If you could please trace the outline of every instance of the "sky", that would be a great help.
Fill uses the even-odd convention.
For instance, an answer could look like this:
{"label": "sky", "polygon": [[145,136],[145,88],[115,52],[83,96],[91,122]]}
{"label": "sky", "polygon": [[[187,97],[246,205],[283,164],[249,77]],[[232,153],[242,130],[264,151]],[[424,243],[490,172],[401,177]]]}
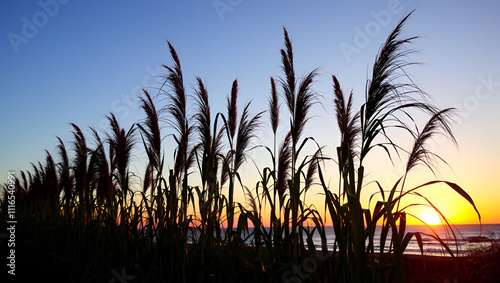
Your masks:
{"label": "sky", "polygon": [[[234,78],[239,80],[239,104],[252,101],[251,110],[254,114],[266,109],[270,89],[269,76],[282,77],[279,51],[283,46],[283,26],[287,29],[293,43],[297,76],[319,67],[321,74],[313,89],[322,96],[322,106],[317,105],[304,135],[315,137],[319,144],[327,145],[326,152],[333,155],[340,140],[334,118],[331,74],[337,76],[345,92],[352,90],[355,96],[354,104],[357,108],[363,103],[365,84],[376,55],[388,34],[406,14],[416,9],[404,29],[403,36],[420,36],[411,47],[419,51],[409,59],[423,64],[406,69],[413,80],[434,98],[434,103],[441,108],[458,107],[454,131],[459,147],[442,138],[430,145],[448,164],[440,164],[436,177],[423,168],[410,173],[408,186],[416,186],[430,180],[443,179],[459,184],[471,195],[482,215],[482,223],[500,223],[500,214],[497,209],[500,198],[500,187],[497,174],[500,170],[500,132],[497,124],[500,119],[500,30],[500,3],[496,1],[419,1],[400,0],[366,1],[233,0],[139,1],[88,1],[66,0],[14,1],[1,0],[0,5],[0,90],[2,110],[0,114],[0,183],[6,181],[9,170],[31,170],[31,162],[43,161],[47,150],[54,154],[58,135],[69,147],[71,140],[70,122],[82,127],[90,140],[89,125],[101,131],[107,130],[105,115],[113,112],[126,129],[143,118],[137,99],[142,87],[155,93],[164,73],[161,64],[171,65],[166,40],[170,41],[176,49],[181,61],[186,85],[192,95],[196,76],[201,77],[207,86],[213,113],[225,111],[225,102]],[[478,223],[472,207],[449,188],[437,185],[424,189],[425,194],[455,223]],[[376,152],[366,161],[367,180],[378,180],[389,188],[401,174],[403,160],[392,163],[383,152]],[[259,143],[271,146],[272,139],[266,114],[265,123],[259,135]],[[132,170],[142,175],[146,156],[138,151],[135,155]],[[248,184],[254,184],[259,173],[251,163],[243,169]],[[269,166],[262,152],[252,152],[252,156],[261,167]],[[307,194],[315,205],[322,207],[319,191]],[[165,138],[167,155],[172,155],[171,143]],[[427,120],[416,116],[416,122],[421,128]],[[367,195],[376,190],[367,186]],[[332,176],[330,182],[336,184],[336,178]],[[238,201],[245,201],[241,192]]]}

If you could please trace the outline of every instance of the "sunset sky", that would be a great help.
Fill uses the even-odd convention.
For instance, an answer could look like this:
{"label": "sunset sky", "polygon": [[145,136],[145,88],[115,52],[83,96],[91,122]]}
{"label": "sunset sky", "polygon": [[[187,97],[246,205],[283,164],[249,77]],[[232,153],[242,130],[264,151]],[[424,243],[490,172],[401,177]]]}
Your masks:
{"label": "sunset sky", "polygon": [[[371,67],[382,43],[401,18],[416,8],[404,29],[403,36],[421,36],[411,47],[418,50],[410,59],[424,64],[406,69],[413,80],[434,98],[434,103],[441,108],[458,107],[455,132],[459,147],[446,140],[438,140],[430,146],[450,165],[439,163],[436,177],[423,167],[409,174],[407,188],[436,179],[443,179],[458,184],[471,195],[482,215],[483,223],[500,223],[500,188],[498,175],[500,171],[500,132],[498,124],[500,120],[500,1],[365,1],[361,2],[330,0],[301,1],[297,0],[265,0],[150,1],[146,4],[138,1],[115,1],[42,0],[38,1],[0,1],[0,90],[2,110],[0,114],[0,183],[6,182],[8,170],[31,170],[30,162],[45,161],[45,149],[54,154],[58,135],[70,147],[71,137],[70,122],[77,124],[90,136],[89,125],[101,130],[107,129],[105,117],[111,110],[116,116],[126,129],[143,118],[136,99],[143,87],[154,93],[164,71],[160,64],[171,65],[166,39],[172,43],[180,57],[186,85],[192,95],[196,76],[200,76],[207,85],[213,114],[225,111],[226,96],[230,93],[232,80],[239,79],[239,104],[253,99],[251,110],[254,114],[267,109],[267,98],[270,91],[269,76],[282,76],[279,51],[283,46],[283,26],[287,28],[294,46],[295,66],[298,77],[319,66],[321,75],[314,88],[322,97],[322,106],[317,105],[313,112],[314,117],[303,135],[315,138],[332,157],[340,140],[334,117],[331,74],[337,76],[345,92],[354,90],[356,110],[363,102],[366,80],[371,74]],[[477,217],[469,204],[446,186],[436,185],[421,191],[455,224],[478,223]],[[405,155],[391,163],[383,151],[373,152],[366,164],[367,182],[377,180],[389,189],[400,176]],[[250,161],[244,169],[244,183],[251,188],[257,180],[258,172]],[[272,146],[267,113],[257,143]],[[142,176],[146,156],[138,151],[135,156],[131,170]],[[270,165],[265,151],[256,151],[251,154],[260,168]],[[322,209],[320,190],[314,190],[307,195],[310,202]],[[165,138],[166,156],[171,158],[173,150],[171,138]],[[335,192],[338,181],[334,173],[329,180]],[[365,201],[377,189],[367,185]],[[427,120],[415,116],[420,130]],[[426,212],[416,207],[415,213],[420,217]],[[282,116],[281,125],[288,125],[288,117]],[[410,145],[411,141],[401,137],[402,144]],[[240,190],[237,201],[245,201]],[[331,163],[327,169],[337,172]],[[165,136],[173,131],[164,128]]]}

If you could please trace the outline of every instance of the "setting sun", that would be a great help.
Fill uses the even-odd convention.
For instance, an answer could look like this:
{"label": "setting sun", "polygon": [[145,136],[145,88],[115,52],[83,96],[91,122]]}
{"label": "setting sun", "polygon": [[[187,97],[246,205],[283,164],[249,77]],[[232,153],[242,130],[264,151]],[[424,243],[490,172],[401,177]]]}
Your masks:
{"label": "setting sun", "polygon": [[429,212],[425,212],[421,217],[422,221],[423,221],[428,225],[437,225],[441,224],[441,220],[434,210]]}

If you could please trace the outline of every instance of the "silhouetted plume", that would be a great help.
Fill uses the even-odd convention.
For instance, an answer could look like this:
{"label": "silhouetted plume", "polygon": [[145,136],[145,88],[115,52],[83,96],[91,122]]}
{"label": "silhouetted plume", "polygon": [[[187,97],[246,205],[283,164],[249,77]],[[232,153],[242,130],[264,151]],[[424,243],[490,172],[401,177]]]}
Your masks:
{"label": "silhouetted plume", "polygon": [[152,186],[154,178],[154,170],[153,166],[151,162],[148,162],[148,164],[146,167],[146,169],[143,182],[143,191],[144,193]]}
{"label": "silhouetted plume", "polygon": [[[141,103],[141,107],[146,115],[143,125],[138,123],[138,126],[141,130],[141,134],[145,145],[149,160],[148,169],[147,167],[145,179],[150,178],[149,173],[154,174],[154,172],[161,173],[161,136],[159,124],[159,115],[149,93],[145,90],[143,90],[143,96],[139,97]],[[154,194],[156,180],[154,176],[148,183],[152,186],[151,194]],[[142,188],[147,191],[148,187],[145,186]]]}
{"label": "silhouetted plume", "polygon": [[279,123],[279,103],[278,96],[276,88],[276,84],[274,78],[272,77],[270,78],[271,84],[271,95],[269,99],[269,109],[271,125],[273,133],[276,134]]}
{"label": "silhouetted plume", "polygon": [[38,166],[32,163],[31,164],[33,168],[34,173],[33,175],[28,172],[29,176],[29,182],[24,184],[28,186],[28,190],[25,192],[29,199],[34,202],[38,204],[48,204],[50,207],[56,205],[58,201],[59,192],[59,186],[56,166],[49,152],[46,150],[46,161],[44,166],[38,161]]}
{"label": "silhouetted plume", "polygon": [[316,101],[315,93],[312,91],[311,87],[314,80],[318,73],[317,68],[307,74],[304,78],[300,80],[297,92],[296,89],[296,82],[293,61],[293,55],[292,44],[288,36],[286,29],[284,27],[284,37],[286,50],[281,49],[282,64],[282,68],[285,74],[285,80],[281,79],[281,84],[283,88],[283,94],[292,118],[292,126],[291,130],[293,147],[298,143],[298,141],[309,118],[308,114],[312,106]]}
{"label": "silhouetted plume", "polygon": [[292,157],[291,138],[291,132],[289,132],[283,141],[279,149],[278,162],[277,187],[278,192],[280,199],[280,203],[283,204],[284,195],[288,186],[288,181],[290,178],[291,161]]}
{"label": "silhouetted plume", "polygon": [[319,162],[321,160],[323,147],[320,147],[314,154],[311,158],[306,175],[304,188],[306,191],[312,186],[315,180],[315,177],[318,170]]}
{"label": "silhouetted plume", "polygon": [[133,125],[126,133],[125,129],[121,128],[114,114],[110,112],[110,116],[106,116],[109,122],[111,129],[111,135],[108,135],[108,141],[110,145],[111,168],[113,174],[116,166],[116,177],[120,188],[124,193],[126,195],[129,188],[129,173],[128,169],[131,161],[132,153],[135,143],[135,131],[136,129]]}
{"label": "silhouetted plume", "polygon": [[72,123],[70,124],[74,129],[73,133],[74,139],[73,145],[75,154],[73,165],[73,169],[75,181],[75,190],[82,201],[83,196],[86,191],[87,187],[87,163],[88,149],[86,143],[85,137],[79,127]]}
{"label": "silhouetted plume", "polygon": [[[162,65],[169,71],[167,77],[168,82],[171,84],[171,88],[176,92],[176,96],[182,100],[185,96],[183,78],[180,61],[176,52],[176,51],[170,42],[167,41],[172,60],[174,61],[174,66],[175,67],[171,68],[165,65]],[[187,100],[184,99],[184,106]]]}
{"label": "silhouetted plume", "polygon": [[[426,95],[419,87],[414,84],[404,71],[404,67],[415,64],[403,60],[415,51],[406,48],[406,44],[411,43],[416,37],[398,39],[404,24],[411,14],[410,13],[400,21],[397,26],[391,33],[382,47],[373,66],[372,79],[367,82],[366,99],[365,103],[361,108],[360,118],[361,123],[362,143],[360,154],[361,162],[372,147],[381,146],[388,152],[386,146],[380,143],[372,146],[372,143],[379,134],[385,135],[385,129],[390,126],[389,122],[393,121],[402,122],[393,115],[400,110],[406,114],[409,109],[414,108],[431,114],[432,115],[436,113],[436,108],[426,103],[418,102],[416,98],[421,98],[426,99]],[[398,83],[397,80],[403,77],[408,79],[411,83]],[[389,140],[389,144],[396,149],[396,145]],[[416,94],[418,97],[411,96]]]}
{"label": "silhouetted plume", "polygon": [[[20,171],[21,177],[23,182],[22,185],[21,189],[18,191],[25,193],[29,190],[30,185],[31,181],[29,182],[28,183],[28,178],[27,178],[25,173],[24,171]],[[31,180],[31,175],[28,171],[29,179]]]}
{"label": "silhouetted plume", "polygon": [[292,45],[288,35],[287,31],[284,27],[284,38],[286,50],[281,49],[282,67],[283,72],[284,70],[285,76],[285,80],[281,79],[280,81],[283,88],[283,94],[290,113],[292,114],[292,117],[295,112],[295,87],[296,83],[294,67],[293,62],[293,54]]}
{"label": "silhouetted plume", "polygon": [[113,189],[111,180],[111,176],[109,168],[109,164],[107,160],[105,152],[103,143],[99,135],[95,129],[91,127],[91,130],[93,134],[97,144],[96,148],[91,153],[91,161],[89,165],[91,169],[92,174],[91,178],[93,186],[96,189],[97,197],[99,204],[103,204],[106,199],[109,203],[113,194]]}
{"label": "silhouetted plume", "polygon": [[152,164],[156,169],[160,166],[161,144],[161,137],[159,123],[159,116],[153,101],[151,97],[147,91],[143,90],[144,97],[139,97],[141,103],[141,107],[145,113],[146,117],[143,123],[139,124],[139,126],[142,131],[143,137],[146,137],[147,151],[148,155]]}
{"label": "silhouetted plume", "polygon": [[194,127],[189,126],[187,114],[187,95],[184,87],[183,76],[180,61],[174,47],[168,41],[171,57],[174,63],[174,67],[170,67],[163,65],[168,71],[167,76],[167,81],[171,90],[168,94],[169,103],[166,107],[167,112],[170,116],[168,122],[170,126],[176,130],[178,134],[176,138],[177,146],[175,157],[175,161],[174,170],[179,181],[183,176],[185,171],[189,170],[192,165],[195,157],[189,149],[190,136]]}
{"label": "silhouetted plume", "polygon": [[402,76],[398,71],[404,67],[413,64],[401,60],[415,51],[405,48],[405,45],[411,42],[418,37],[413,37],[402,39],[398,39],[404,24],[411,14],[411,13],[400,21],[396,28],[390,34],[377,57],[373,67],[372,78],[369,83],[366,100],[366,108],[365,115],[367,120],[369,120],[387,105],[391,105],[392,103],[401,101],[405,93],[398,90],[409,85],[398,85],[394,83],[394,80]]}
{"label": "silhouetted plume", "polygon": [[256,131],[260,126],[260,121],[261,117],[264,112],[260,112],[252,118],[250,118],[249,111],[249,107],[251,103],[250,102],[245,105],[242,115],[240,119],[237,136],[235,153],[234,160],[234,166],[233,170],[236,172],[245,161],[248,154],[248,147],[252,139],[256,137]]}
{"label": "silhouetted plume", "polygon": [[352,101],[353,93],[351,92],[346,103],[345,98],[339,82],[335,76],[332,76],[333,79],[335,99],[334,100],[337,122],[341,135],[341,156],[342,160],[338,160],[343,164],[343,168],[346,169],[348,162],[348,154],[351,154],[354,158],[356,155],[354,149],[361,130],[358,125],[359,113],[356,113],[353,117],[352,110]]}
{"label": "silhouetted plume", "polygon": [[232,85],[231,94],[229,98],[228,96],[227,103],[227,110],[228,114],[227,121],[228,126],[229,134],[232,140],[234,138],[236,131],[237,121],[237,107],[238,85],[238,81],[236,80],[235,79]]}
{"label": "silhouetted plume", "polygon": [[34,172],[31,176],[32,176],[30,192],[29,192],[33,197],[35,199],[43,193],[43,189],[42,187],[43,183],[42,181],[43,167],[39,161],[38,163],[38,167],[33,163],[31,163]]}
{"label": "silhouetted plume", "polygon": [[229,176],[230,168],[229,164],[233,164],[235,153],[233,146],[234,146],[234,137],[236,133],[237,121],[237,116],[238,112],[237,108],[238,88],[238,82],[236,78],[233,82],[230,96],[227,97],[227,118],[226,122],[225,127],[227,127],[227,133],[232,149],[226,155],[226,164],[222,167],[221,178],[221,187],[227,182]]}
{"label": "silhouetted plume", "polygon": [[43,196],[48,197],[53,201],[57,201],[60,192],[56,166],[50,153],[46,149],[46,164],[42,171],[42,180]]}
{"label": "silhouetted plume", "polygon": [[260,119],[263,113],[263,111],[251,118],[249,112],[250,102],[246,104],[240,117],[239,124],[237,121],[238,111],[237,107],[238,89],[238,81],[235,79],[232,85],[231,94],[227,99],[227,118],[225,125],[226,131],[230,145],[230,150],[223,161],[223,162],[220,184],[221,188],[230,176],[227,214],[228,220],[228,229],[232,232],[234,216],[234,188],[236,175],[241,165],[245,162],[249,152],[248,148],[252,139],[256,137],[256,131],[260,124]]}
{"label": "silhouetted plume", "polygon": [[[236,133],[237,121],[238,109],[237,111],[238,86],[238,82],[236,78],[232,84],[231,92],[227,99],[226,107],[227,109],[227,115],[226,122],[224,126],[226,130],[231,147],[231,148],[227,153],[225,157],[225,161],[222,167],[220,183],[221,187],[227,182],[234,160],[235,153],[234,146],[234,138]],[[230,195],[232,194],[231,191],[233,189],[230,185]]]}
{"label": "silhouetted plume", "polygon": [[70,203],[72,192],[72,181],[70,171],[70,167],[69,160],[66,148],[62,140],[58,136],[57,138],[59,142],[57,146],[57,151],[61,162],[58,164],[60,169],[59,185],[60,189],[64,192],[64,197],[66,205]]}
{"label": "silhouetted plume", "polygon": [[234,159],[234,155],[235,151],[233,150],[229,150],[226,155],[225,158],[224,162],[223,162],[221,170],[220,185],[222,187],[226,184],[229,178],[229,174],[231,170],[230,165],[231,164],[233,159]]}
{"label": "silhouetted plume", "polygon": [[311,108],[316,101],[315,93],[312,91],[311,87],[315,77],[318,75],[317,70],[313,70],[313,71],[309,73],[300,81],[299,86],[299,90],[297,94],[296,101],[295,112],[294,125],[294,129],[296,144],[300,137],[304,129],[306,124],[310,118],[308,114]]}
{"label": "silhouetted plume", "polygon": [[283,26],[284,34],[284,38],[286,50],[281,49],[282,64],[282,68],[285,74],[285,81],[281,80],[281,83],[283,87],[285,99],[290,112],[292,116],[295,111],[295,88],[296,82],[294,66],[293,61],[293,53],[291,40],[290,40],[286,29]]}
{"label": "silhouetted plume", "polygon": [[32,176],[30,172],[28,171],[20,171],[21,176],[22,180],[22,185],[21,189],[17,190],[18,194],[17,196],[16,194],[16,201],[18,195],[19,197],[20,202],[23,197],[29,204],[30,200],[30,194],[32,183]]}
{"label": "silhouetted plume", "polygon": [[198,108],[197,113],[194,118],[197,123],[196,128],[199,135],[200,143],[202,144],[203,150],[206,154],[211,151],[211,143],[212,139],[211,134],[211,116],[208,98],[208,93],[201,79],[202,78],[197,77],[198,88],[196,91],[196,104]]}
{"label": "silhouetted plume", "polygon": [[[16,177],[15,180],[15,185],[17,189],[16,189],[14,193],[16,200],[16,201],[23,202],[25,197],[25,193],[26,193],[25,189],[22,187],[20,179]],[[4,196],[7,195],[7,186],[4,186]],[[9,205],[7,204],[5,202],[3,207],[7,207]],[[4,201],[7,201],[8,199],[9,198],[4,198]],[[25,176],[21,176],[24,177],[25,179]],[[25,180],[22,181],[25,182]]]}
{"label": "silhouetted plume", "polygon": [[210,108],[208,98],[208,93],[200,77],[197,77],[198,88],[195,93],[195,97],[197,109],[197,113],[194,117],[196,124],[196,130],[199,136],[199,143],[196,147],[197,149],[201,149],[201,162],[200,167],[202,182],[205,184],[210,181],[210,186],[212,186],[216,180],[218,165],[218,155],[221,149],[221,142],[224,132],[223,128],[220,129],[216,135],[212,137],[211,128],[211,119]]}
{"label": "silhouetted plume", "polygon": [[245,194],[247,203],[250,205],[251,211],[257,215],[258,214],[258,210],[257,205],[255,198],[249,189],[245,185],[244,190],[245,188]]}
{"label": "silhouetted plume", "polygon": [[427,166],[434,174],[433,165],[435,157],[446,163],[443,159],[426,147],[426,144],[430,139],[439,134],[443,134],[449,137],[456,146],[457,142],[454,136],[451,128],[452,114],[456,109],[452,108],[448,108],[440,111],[430,118],[424,127],[422,131],[418,134],[416,138],[406,166],[406,172],[409,172],[413,168],[419,164]]}

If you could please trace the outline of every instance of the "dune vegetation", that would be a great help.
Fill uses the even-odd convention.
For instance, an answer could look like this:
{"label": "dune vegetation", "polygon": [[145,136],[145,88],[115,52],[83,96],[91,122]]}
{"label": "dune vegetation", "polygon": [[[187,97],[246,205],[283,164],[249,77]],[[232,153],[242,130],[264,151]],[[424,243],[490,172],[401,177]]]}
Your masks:
{"label": "dune vegetation", "polygon": [[[346,96],[336,76],[332,76],[332,95],[325,98],[333,103],[340,139],[331,143],[337,146],[337,156],[324,156],[322,146],[306,134],[313,107],[322,103],[322,97],[315,92],[314,84],[318,77],[318,69],[305,72],[301,78],[296,75],[292,42],[284,28],[284,46],[281,50],[282,76],[270,78],[267,108],[253,115],[250,102],[241,106],[238,100],[238,80],[233,81],[225,113],[212,113],[209,102],[209,93],[202,78],[196,78],[194,92],[188,91],[176,49],[168,42],[172,64],[164,65],[166,72],[165,81],[157,95],[145,90],[138,97],[145,117],[128,129],[123,129],[113,113],[108,114],[109,130],[103,134],[90,127],[91,136],[86,136],[79,126],[72,124],[73,142],[67,145],[58,137],[57,153],[46,152],[45,161],[32,164],[32,169],[16,173],[17,262],[19,278],[46,278],[58,282],[386,282],[405,280],[403,253],[411,240],[417,240],[423,254],[422,233],[406,232],[407,209],[412,206],[401,203],[407,196],[420,197],[421,204],[433,208],[452,232],[451,224],[426,195],[420,193],[421,188],[441,183],[468,201],[480,217],[472,199],[458,184],[434,179],[415,187],[407,187],[406,182],[415,166],[425,166],[432,170],[440,157],[428,148],[429,141],[436,135],[446,135],[455,144],[452,128],[454,108],[441,109],[430,103],[429,96],[409,78],[405,70],[414,63],[409,60],[414,51],[408,47],[417,37],[401,38],[401,31],[410,14],[399,22],[380,49],[366,83],[365,100],[359,110],[353,108],[353,92]],[[371,204],[365,207],[360,200],[365,186],[365,158],[376,149],[381,149],[391,159],[399,152],[408,157],[404,174],[390,187],[374,182],[379,191],[370,198]],[[240,168],[250,161],[248,153],[256,149],[268,156],[268,165],[255,164],[261,179],[255,184],[243,184]],[[131,172],[132,153],[136,148],[146,151],[147,165],[145,172]],[[325,206],[325,214],[309,204],[306,194],[312,186],[320,187]],[[256,144],[260,129],[264,123],[270,123],[274,141],[271,145]],[[414,141],[410,149],[394,143],[390,133],[409,136]],[[337,164],[338,184],[327,184],[324,177],[330,174],[327,163]],[[7,218],[6,184],[1,206],[2,227]],[[428,117],[427,123],[419,125],[410,117],[417,112]],[[235,191],[244,189],[245,202],[235,202]],[[336,238],[328,238],[326,222],[332,223]],[[452,249],[435,234],[430,234],[452,255]],[[313,241],[314,232],[321,236],[322,244],[318,250]],[[164,139],[174,139],[176,148],[164,148]],[[375,229],[381,229],[380,242],[375,243]],[[165,155],[173,155],[173,164],[165,164]],[[279,129],[285,129],[286,135],[279,137]]]}

